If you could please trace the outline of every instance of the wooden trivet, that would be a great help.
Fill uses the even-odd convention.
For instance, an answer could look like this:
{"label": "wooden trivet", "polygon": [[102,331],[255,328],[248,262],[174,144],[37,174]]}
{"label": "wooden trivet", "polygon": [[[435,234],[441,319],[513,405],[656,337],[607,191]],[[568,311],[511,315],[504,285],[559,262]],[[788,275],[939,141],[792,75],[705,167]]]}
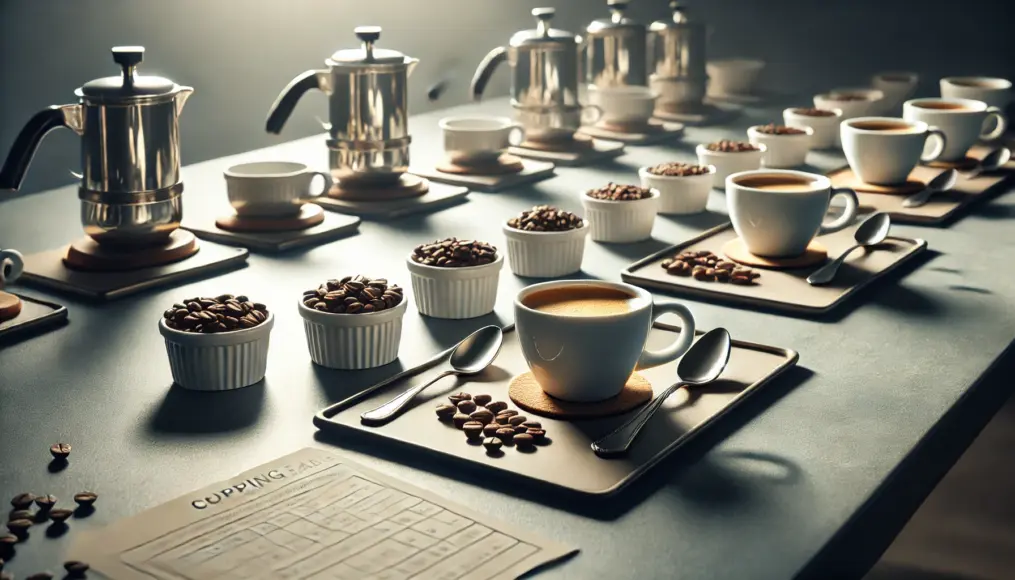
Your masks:
{"label": "wooden trivet", "polygon": [[298,215],[294,216],[277,218],[257,217],[246,217],[234,214],[230,216],[215,219],[215,225],[224,230],[235,232],[275,232],[301,230],[320,224],[324,221],[324,210],[316,204],[307,203],[302,206]]}
{"label": "wooden trivet", "polygon": [[575,133],[572,138],[548,141],[526,140],[517,147],[524,149],[530,149],[538,151],[575,152],[585,151],[594,148],[594,141],[592,137],[579,133]]}
{"label": "wooden trivet", "polygon": [[17,296],[0,290],[0,321],[11,320],[20,314],[22,307],[21,299]]}
{"label": "wooden trivet", "polygon": [[858,192],[869,193],[899,195],[910,195],[926,189],[926,185],[923,181],[910,177],[904,184],[884,185],[869,184],[861,181],[849,167],[840,170],[828,174],[829,178],[833,179],[833,184],[837,187],[847,187],[853,189]]}
{"label": "wooden trivet", "polygon": [[947,169],[955,169],[961,171],[973,170],[979,163],[977,159],[967,156],[961,160],[951,161],[937,160],[925,163],[929,167]]}
{"label": "wooden trivet", "polygon": [[741,238],[737,237],[724,244],[722,248],[723,254],[730,260],[747,266],[771,269],[790,269],[807,267],[820,264],[827,260],[828,254],[827,249],[816,240],[812,240],[804,253],[798,256],[779,258],[773,258],[757,256],[748,251],[746,245]]}
{"label": "wooden trivet", "polygon": [[349,201],[386,201],[423,196],[429,189],[429,182],[424,178],[411,174],[406,173],[401,175],[398,181],[392,184],[374,184],[362,183],[344,184],[338,181],[327,193],[328,197]]}
{"label": "wooden trivet", "polygon": [[587,403],[569,402],[554,398],[544,392],[530,371],[512,378],[508,391],[509,398],[518,406],[528,412],[542,416],[565,419],[589,419],[617,415],[635,408],[649,401],[653,393],[651,383],[638,373],[633,373],[621,392],[616,396],[606,400]]}
{"label": "wooden trivet", "polygon": [[196,254],[199,249],[197,239],[193,233],[186,230],[179,229],[172,232],[167,243],[161,245],[137,248],[120,247],[100,244],[89,237],[77,240],[68,247],[63,262],[68,268],[89,271],[121,271],[134,270],[177,262]]}
{"label": "wooden trivet", "polygon": [[446,160],[436,165],[435,169],[440,172],[458,175],[503,175],[521,172],[525,167],[523,161],[516,156],[505,153],[492,162],[474,165],[456,163]]}

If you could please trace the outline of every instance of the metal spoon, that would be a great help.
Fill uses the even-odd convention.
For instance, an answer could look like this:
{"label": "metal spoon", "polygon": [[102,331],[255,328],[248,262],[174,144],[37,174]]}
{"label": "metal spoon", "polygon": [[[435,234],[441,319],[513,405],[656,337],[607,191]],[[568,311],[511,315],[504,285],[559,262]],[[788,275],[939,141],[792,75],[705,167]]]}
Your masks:
{"label": "metal spoon", "polygon": [[491,325],[477,330],[460,342],[450,355],[449,362],[452,368],[441,373],[431,380],[406,390],[389,401],[374,409],[361,414],[361,421],[365,424],[374,425],[386,422],[395,416],[419,393],[427,387],[448,376],[465,376],[478,374],[485,369],[496,359],[503,341],[503,331],[499,326]]}
{"label": "metal spoon", "polygon": [[683,356],[678,365],[677,371],[678,381],[656,397],[628,421],[609,434],[592,443],[591,447],[598,456],[607,457],[625,454],[644,426],[667,398],[682,387],[704,385],[717,379],[727,365],[731,350],[731,337],[725,328],[716,328],[701,336]]}
{"label": "metal spoon", "polygon": [[902,206],[908,208],[914,208],[924,206],[934,194],[952,189],[954,187],[959,176],[958,171],[953,168],[943,172],[928,182],[924,190],[910,196],[903,200]]}
{"label": "metal spoon", "polygon": [[978,161],[977,166],[969,172],[963,174],[963,177],[970,179],[977,177],[982,173],[994,171],[1005,165],[1010,161],[1012,154],[1011,150],[1007,147],[1002,146],[993,150],[986,155],[982,160]]}
{"label": "metal spoon", "polygon": [[884,241],[888,234],[891,225],[890,216],[886,213],[875,213],[862,222],[854,234],[855,244],[843,252],[835,259],[811,274],[806,280],[810,285],[823,285],[832,281],[841,265],[849,254],[859,248],[878,244]]}

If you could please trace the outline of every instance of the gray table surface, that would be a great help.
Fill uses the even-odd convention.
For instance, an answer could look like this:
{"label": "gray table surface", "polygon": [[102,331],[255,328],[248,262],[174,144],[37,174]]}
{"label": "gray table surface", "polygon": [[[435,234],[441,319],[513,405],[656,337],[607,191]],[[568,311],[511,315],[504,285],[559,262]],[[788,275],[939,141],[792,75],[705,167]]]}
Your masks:
{"label": "gray table surface", "polygon": [[[737,338],[796,349],[800,367],[614,501],[593,502],[517,488],[404,454],[320,436],[310,422],[314,412],[405,366],[413,365],[490,320],[510,321],[513,292],[529,283],[503,271],[496,315],[473,321],[424,320],[411,308],[406,317],[400,361],[390,368],[354,373],[316,368],[310,361],[295,303],[301,291],[326,279],[360,271],[409,285],[404,257],[417,243],[451,235],[503,244],[500,221],[538,202],[580,212],[578,191],[612,180],[635,182],[638,166],[670,160],[692,160],[695,143],[743,136],[747,125],[777,120],[782,106],[754,105],[725,127],[688,129],[681,143],[633,149],[614,162],[591,168],[561,168],[554,179],[494,194],[472,193],[467,202],[433,214],[362,225],[359,235],[306,251],[271,257],[253,255],[244,270],[103,305],[52,295],[70,308],[70,325],[0,348],[0,494],[5,498],[24,490],[67,498],[86,487],[102,494],[98,510],[60,539],[34,537],[7,567],[20,576],[46,568],[56,570],[73,530],[98,527],[306,445],[340,445],[360,461],[482,511],[582,548],[580,556],[546,571],[546,577],[595,578],[777,579],[795,577],[858,577],[1004,398],[1011,382],[982,379],[1015,338],[1015,278],[1006,267],[1015,248],[1015,198],[1006,195],[979,206],[949,228],[896,227],[897,235],[928,238],[931,250],[918,268],[871,287],[833,317],[816,321],[689,301],[702,329],[723,325]],[[157,323],[163,309],[183,296],[245,292],[277,312],[265,383],[229,394],[190,393],[173,386]],[[0,204],[0,246],[31,252],[57,247],[81,235],[74,187],[66,187]],[[614,281],[625,264],[725,220],[723,195],[713,191],[709,213],[684,219],[659,217],[651,241],[623,246],[588,243],[583,274]],[[184,168],[186,212],[208,211],[225,198],[221,170],[233,163],[260,158],[300,160],[323,168],[326,162],[322,136]],[[438,113],[412,117],[414,162],[434,161],[439,153]],[[74,444],[71,466],[57,474],[48,471],[48,446],[58,440]],[[459,108],[453,112],[508,113],[503,100]],[[835,154],[811,154],[810,161],[823,170],[843,163]]]}

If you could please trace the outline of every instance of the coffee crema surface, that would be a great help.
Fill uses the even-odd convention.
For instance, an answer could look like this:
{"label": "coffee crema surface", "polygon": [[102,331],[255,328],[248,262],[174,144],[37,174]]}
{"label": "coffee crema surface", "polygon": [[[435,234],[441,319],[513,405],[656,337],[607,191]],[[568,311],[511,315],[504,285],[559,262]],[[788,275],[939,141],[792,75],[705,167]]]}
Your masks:
{"label": "coffee crema surface", "polygon": [[861,121],[850,123],[850,126],[856,129],[871,131],[886,132],[910,132],[916,129],[914,126],[908,123],[903,122],[883,121]]}
{"label": "coffee crema surface", "polygon": [[811,192],[820,189],[816,181],[799,177],[783,175],[757,175],[738,179],[735,183],[740,186],[755,189],[786,192]]}
{"label": "coffee crema surface", "polygon": [[943,101],[928,101],[926,102],[918,102],[912,103],[912,105],[919,108],[937,110],[960,111],[973,111],[974,109],[962,104]]}
{"label": "coffee crema surface", "polygon": [[617,289],[605,287],[577,285],[546,289],[531,294],[522,300],[523,304],[532,309],[552,315],[576,317],[594,317],[609,316],[631,312],[634,308],[637,297]]}

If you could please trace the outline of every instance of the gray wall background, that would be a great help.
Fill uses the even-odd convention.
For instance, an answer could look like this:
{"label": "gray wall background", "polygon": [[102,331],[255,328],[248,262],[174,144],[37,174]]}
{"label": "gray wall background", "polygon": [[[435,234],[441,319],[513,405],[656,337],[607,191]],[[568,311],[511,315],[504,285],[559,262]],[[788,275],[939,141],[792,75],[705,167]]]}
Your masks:
{"label": "gray wall background", "polygon": [[[319,66],[336,49],[354,46],[353,26],[374,23],[384,27],[381,44],[422,59],[411,80],[411,112],[462,103],[473,68],[491,47],[504,43],[513,31],[532,27],[531,7],[557,5],[556,27],[579,32],[591,19],[606,14],[605,0],[0,0],[0,155],[5,155],[25,120],[45,106],[73,101],[73,90],[87,80],[117,73],[108,48],[118,44],[143,44],[147,49],[143,72],[165,76],[197,89],[182,115],[183,159],[187,164],[322,132],[314,117],[326,115],[323,95],[311,94],[304,99],[281,136],[270,136],[262,130],[267,107],[296,73]],[[986,74],[1015,78],[1015,43],[1011,30],[1014,0],[687,0],[696,14],[711,24],[710,56],[755,56],[768,62],[762,84],[776,91],[808,94],[837,86],[865,84],[872,73],[893,68],[921,72],[924,93],[936,92],[937,78],[954,74]],[[78,169],[78,141],[71,131],[55,131],[44,141],[22,190],[27,193],[73,182],[68,170]],[[633,0],[632,15],[646,22],[667,16],[666,0]],[[438,103],[427,103],[425,89],[450,70],[460,75]],[[508,75],[500,71],[488,94],[505,94]]]}

